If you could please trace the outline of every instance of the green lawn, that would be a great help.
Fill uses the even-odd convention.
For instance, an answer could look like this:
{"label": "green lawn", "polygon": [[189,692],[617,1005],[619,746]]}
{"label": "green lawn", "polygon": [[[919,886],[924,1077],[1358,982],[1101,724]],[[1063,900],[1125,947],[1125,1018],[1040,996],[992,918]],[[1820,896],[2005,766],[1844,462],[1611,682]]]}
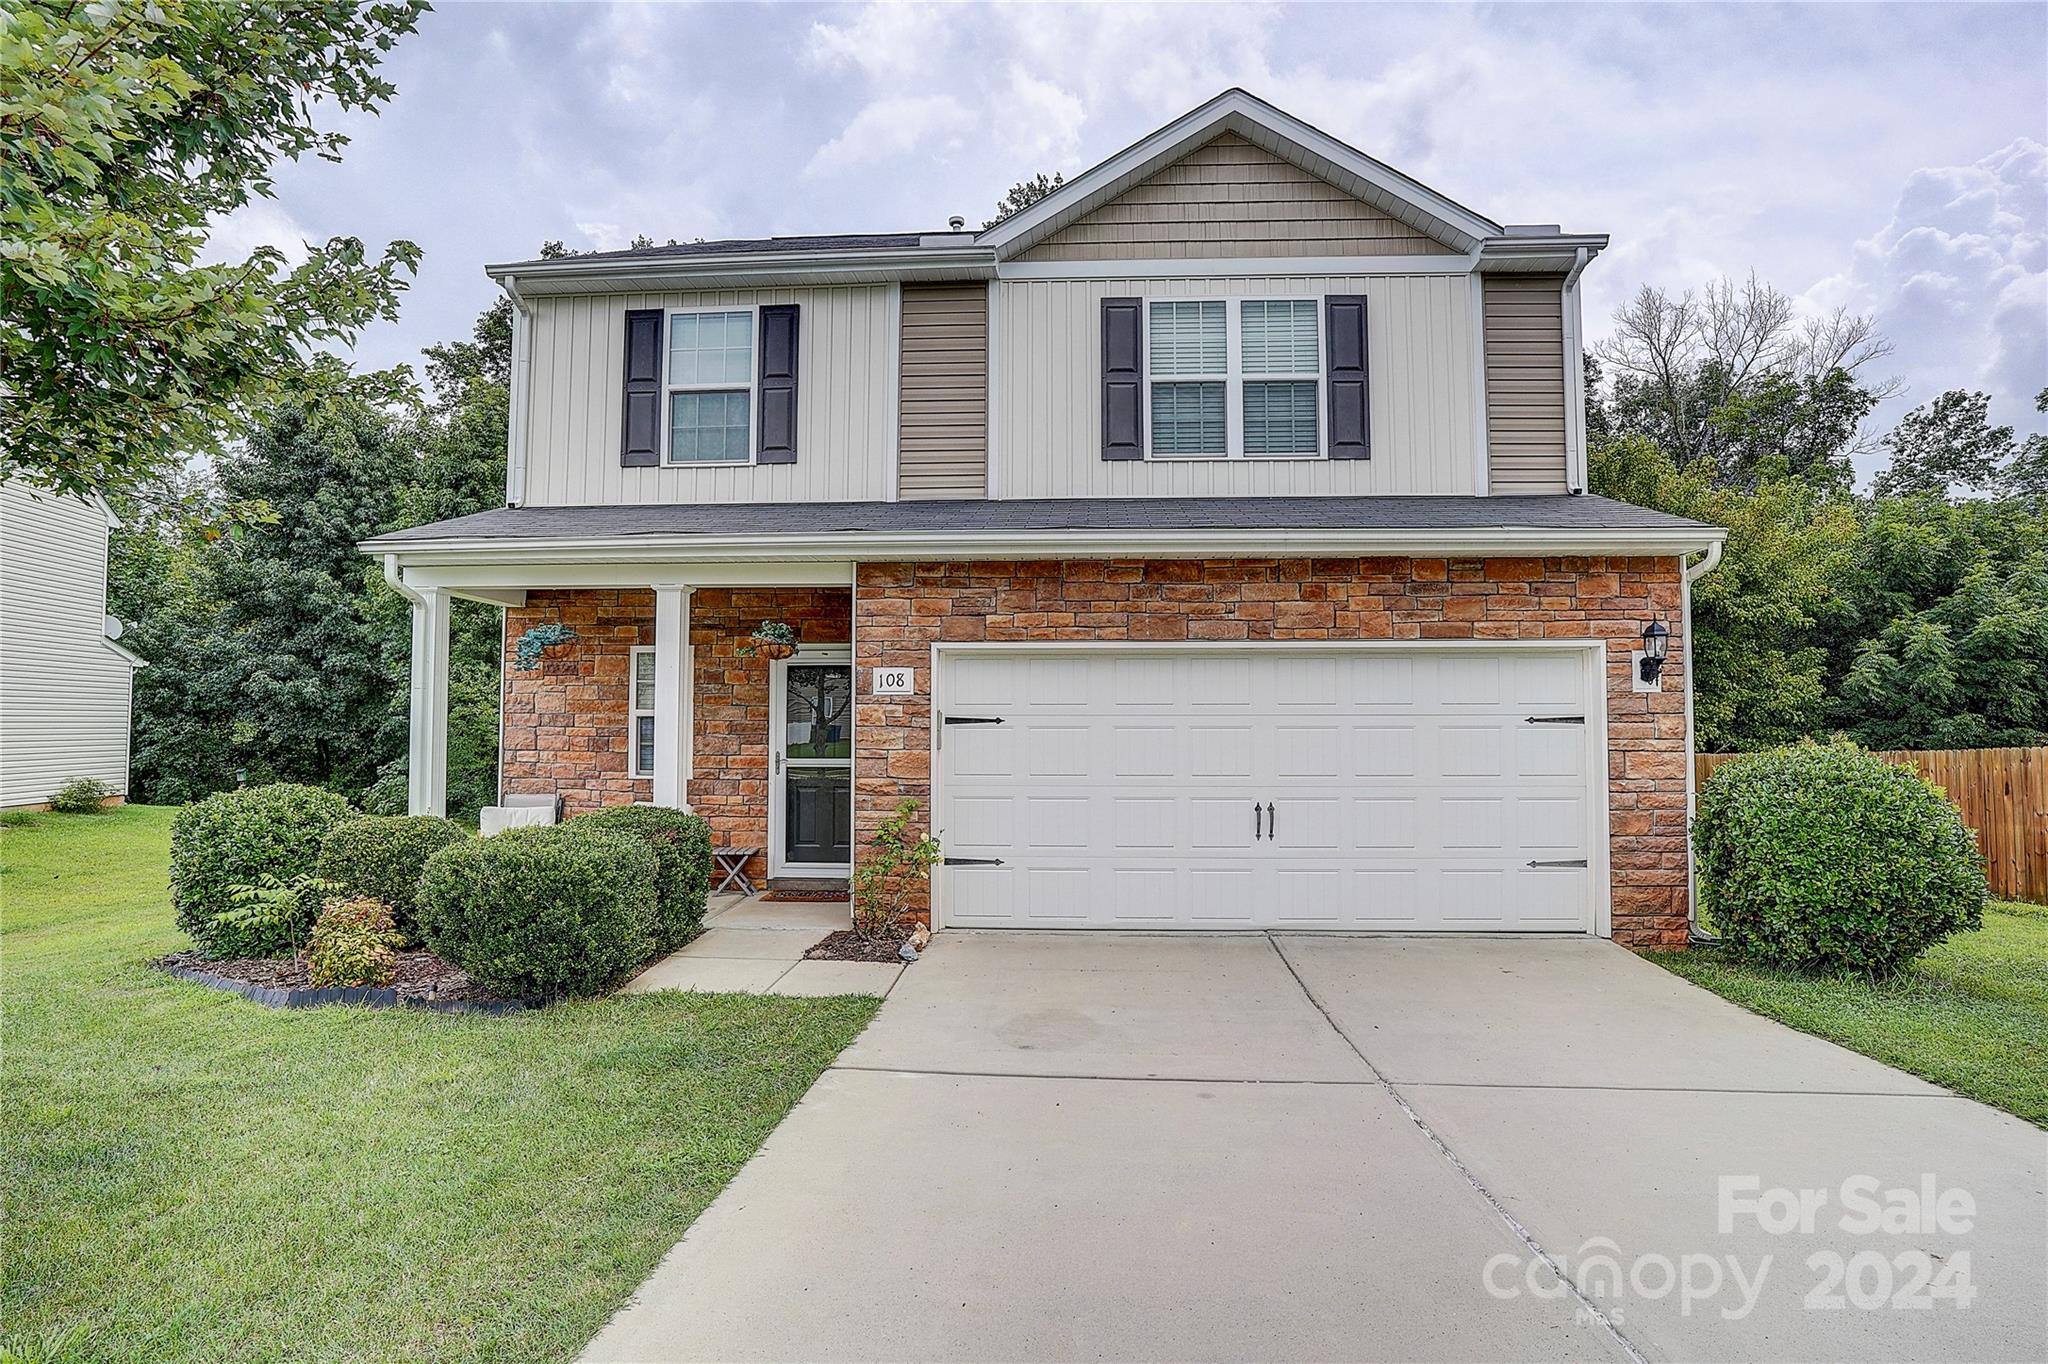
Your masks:
{"label": "green lawn", "polygon": [[1980,932],[1961,935],[1926,953],[1900,978],[1878,985],[1860,979],[1810,978],[1741,965],[1714,948],[1653,955],[1651,959],[1694,982],[1760,1014],[1823,1037],[2044,1126],[2048,1126],[2048,907],[1994,902]]}
{"label": "green lawn", "polygon": [[172,927],[165,886],[170,810],[131,807],[96,816],[41,816],[0,829],[0,1192],[6,1223],[0,1307],[7,1342],[30,1356],[86,1360],[547,1360],[571,1358],[746,1160],[876,1008],[874,1000],[662,995],[626,997],[495,1019],[356,1009],[273,1010],[150,971],[146,960],[185,944]]}

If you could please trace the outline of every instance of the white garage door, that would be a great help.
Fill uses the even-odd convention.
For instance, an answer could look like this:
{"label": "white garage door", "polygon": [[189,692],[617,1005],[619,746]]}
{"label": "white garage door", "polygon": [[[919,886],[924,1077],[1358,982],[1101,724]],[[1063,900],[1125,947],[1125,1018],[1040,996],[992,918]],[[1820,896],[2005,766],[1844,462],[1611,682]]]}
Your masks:
{"label": "white garage door", "polygon": [[1147,929],[1285,929],[1589,932],[1594,920],[1589,860],[1594,819],[1586,654],[1567,650],[1305,652],[1257,647],[1225,652],[1032,651],[948,653],[940,666],[939,830],[947,860],[941,889],[943,922],[952,926]]}

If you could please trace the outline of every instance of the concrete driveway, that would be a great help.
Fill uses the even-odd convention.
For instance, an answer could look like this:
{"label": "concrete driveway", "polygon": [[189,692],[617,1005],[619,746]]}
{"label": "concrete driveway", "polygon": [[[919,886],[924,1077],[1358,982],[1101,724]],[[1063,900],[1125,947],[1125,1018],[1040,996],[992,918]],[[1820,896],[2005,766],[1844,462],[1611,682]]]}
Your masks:
{"label": "concrete driveway", "polygon": [[[2048,1134],[1876,1063],[1747,1014],[1602,941],[946,933],[898,985],[873,1025],[809,1093],[584,1356],[591,1361],[818,1359],[1815,1359],[2038,1360],[2048,1348]],[[1940,1203],[1888,1228],[1842,1227],[1869,1200],[1920,1198],[1926,1181]]]}

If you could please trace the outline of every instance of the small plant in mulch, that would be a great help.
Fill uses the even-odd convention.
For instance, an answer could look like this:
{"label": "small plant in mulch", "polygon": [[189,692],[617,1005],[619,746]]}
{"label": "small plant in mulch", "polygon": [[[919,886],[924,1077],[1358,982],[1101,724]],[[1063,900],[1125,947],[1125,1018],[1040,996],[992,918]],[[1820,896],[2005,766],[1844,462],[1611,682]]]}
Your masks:
{"label": "small plant in mulch", "polygon": [[790,658],[796,651],[800,639],[794,627],[784,622],[763,621],[736,649],[740,657],[752,657],[757,654],[773,660]]}
{"label": "small plant in mulch", "polygon": [[894,960],[915,927],[906,909],[912,892],[929,880],[930,870],[942,856],[938,839],[927,830],[919,831],[912,823],[921,803],[904,798],[878,828],[851,880],[853,928],[833,934],[812,950],[813,956],[822,953],[829,959]]}
{"label": "small plant in mulch", "polygon": [[229,888],[229,907],[211,916],[205,936],[207,947],[225,957],[272,957],[294,955],[303,945],[325,898],[341,888],[336,884],[304,873],[287,879],[263,872],[253,883],[236,883]]}
{"label": "small plant in mulch", "polygon": [[313,988],[387,987],[396,975],[397,947],[405,940],[395,925],[393,910],[389,905],[368,896],[332,901],[322,910],[314,925],[306,957],[309,981]]}

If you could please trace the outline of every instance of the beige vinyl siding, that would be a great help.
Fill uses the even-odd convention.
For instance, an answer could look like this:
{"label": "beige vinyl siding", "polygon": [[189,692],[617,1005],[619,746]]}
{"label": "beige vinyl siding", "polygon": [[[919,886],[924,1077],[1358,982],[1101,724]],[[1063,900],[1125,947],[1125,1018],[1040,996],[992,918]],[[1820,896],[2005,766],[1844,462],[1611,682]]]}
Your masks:
{"label": "beige vinyl siding", "polygon": [[[526,505],[875,500],[887,498],[896,384],[895,297],[890,285],[589,296],[543,296],[532,299],[531,362],[526,400]],[[675,310],[732,308],[781,303],[800,304],[798,355],[798,458],[795,464],[619,467],[625,311],[640,308]]]}
{"label": "beige vinyl siding", "polygon": [[127,788],[132,668],[105,638],[107,522],[98,502],[39,494],[12,483],[0,486],[0,807],[42,803],[74,777],[95,777],[123,794]]}
{"label": "beige vinyl siding", "polygon": [[[995,306],[995,381],[999,387],[994,452],[996,494],[1002,498],[1271,495],[1471,494],[1476,475],[1472,276],[1434,275],[999,282]],[[1102,461],[1101,457],[1101,299],[1108,297],[1317,297],[1329,294],[1362,294],[1367,298],[1372,454],[1370,460],[1286,459]]]}
{"label": "beige vinyl siding", "polygon": [[988,286],[982,282],[903,286],[901,298],[901,369],[898,428],[898,496],[903,499],[974,498],[986,496],[988,385]]}
{"label": "beige vinyl siding", "polygon": [[1454,254],[1451,249],[1233,133],[1224,133],[1021,254],[1025,261],[1068,261],[1141,258],[1256,258],[1260,257]]}
{"label": "beige vinyl siding", "polygon": [[1562,275],[1484,276],[1485,350],[1489,491],[1498,494],[1560,493],[1567,490],[1565,363],[1563,351]]}

